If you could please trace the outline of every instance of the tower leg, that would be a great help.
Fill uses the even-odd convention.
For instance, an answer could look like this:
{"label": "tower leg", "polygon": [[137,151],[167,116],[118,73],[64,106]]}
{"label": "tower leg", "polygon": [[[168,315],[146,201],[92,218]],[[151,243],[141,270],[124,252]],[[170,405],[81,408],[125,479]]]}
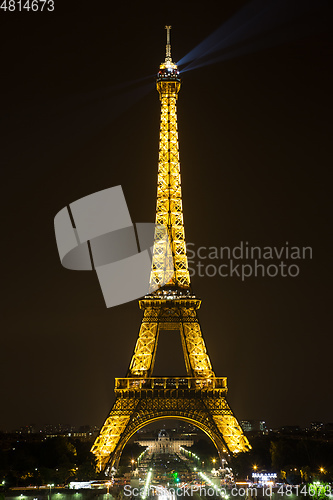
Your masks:
{"label": "tower leg", "polygon": [[[200,324],[196,318],[194,318],[189,321],[186,317],[182,324],[186,347],[193,376],[200,377],[211,378],[215,376],[211,364],[205,345],[205,343],[201,331]],[[197,313],[194,311],[195,317]]]}
{"label": "tower leg", "polygon": [[243,433],[243,431],[238,421],[234,415],[225,397],[221,398],[207,398],[205,401],[207,408],[213,419],[219,431],[223,437],[223,439],[229,451],[234,454],[249,451],[251,447],[247,438]]}
{"label": "tower leg", "polygon": [[139,401],[134,399],[120,397],[116,399],[108,417],[105,422],[91,450],[92,453],[95,454],[97,461],[97,469],[101,471],[105,469],[108,462],[118,443],[121,436],[125,430],[132,415],[138,405]]}
{"label": "tower leg", "polygon": [[156,316],[156,314],[153,308],[150,307],[145,310],[143,319],[141,325],[138,338],[129,368],[128,373],[129,377],[139,376],[144,377],[150,376],[153,366],[156,353],[158,329],[158,323],[152,319]]}

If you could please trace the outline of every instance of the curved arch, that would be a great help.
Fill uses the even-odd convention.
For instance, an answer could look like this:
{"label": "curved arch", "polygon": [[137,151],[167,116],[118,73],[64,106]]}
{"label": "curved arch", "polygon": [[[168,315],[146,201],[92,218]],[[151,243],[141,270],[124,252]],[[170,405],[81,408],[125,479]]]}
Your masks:
{"label": "curved arch", "polygon": [[165,414],[157,415],[140,422],[136,425],[133,425],[129,432],[123,435],[119,441],[109,461],[110,468],[113,467],[118,468],[119,462],[124,448],[133,435],[139,430],[149,424],[159,420],[164,420],[169,419],[185,421],[194,425],[204,432],[211,440],[216,448],[221,461],[222,459],[222,454],[228,454],[228,449],[225,443],[218,434],[213,431],[211,427],[190,416],[177,415],[175,411],[175,414]]}

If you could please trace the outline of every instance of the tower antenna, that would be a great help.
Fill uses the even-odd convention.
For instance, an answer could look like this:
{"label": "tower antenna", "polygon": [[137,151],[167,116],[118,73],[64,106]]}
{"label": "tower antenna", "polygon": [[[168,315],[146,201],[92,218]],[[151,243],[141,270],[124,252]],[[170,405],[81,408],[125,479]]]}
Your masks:
{"label": "tower antenna", "polygon": [[171,47],[170,36],[171,26],[168,25],[164,27],[167,31],[167,38],[166,51],[166,55],[165,62],[170,61],[170,62],[172,61],[171,54]]}

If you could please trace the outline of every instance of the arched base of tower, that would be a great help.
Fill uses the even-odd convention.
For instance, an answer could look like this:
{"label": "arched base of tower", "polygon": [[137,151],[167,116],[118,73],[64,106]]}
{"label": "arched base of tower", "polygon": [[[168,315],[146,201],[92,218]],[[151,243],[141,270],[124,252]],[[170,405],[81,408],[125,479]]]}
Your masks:
{"label": "arched base of tower", "polygon": [[225,397],[218,396],[215,391],[168,389],[160,390],[156,389],[151,391],[145,391],[143,396],[142,391],[128,392],[127,397],[118,396],[100,434],[91,450],[96,456],[99,470],[118,468],[120,458],[125,446],[134,433],[144,426],[161,419],[174,419],[187,421],[202,430],[213,442],[219,454],[221,460],[231,454],[248,451],[251,447],[247,439],[244,435]]}

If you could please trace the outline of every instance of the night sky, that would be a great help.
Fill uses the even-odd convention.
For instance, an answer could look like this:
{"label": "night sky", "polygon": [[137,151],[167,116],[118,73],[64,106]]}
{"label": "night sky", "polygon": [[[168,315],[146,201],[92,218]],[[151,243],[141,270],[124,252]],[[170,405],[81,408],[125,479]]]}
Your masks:
{"label": "night sky", "polygon": [[[153,222],[155,213],[160,105],[153,79],[164,56],[165,24],[172,24],[172,56],[177,62],[229,19],[242,9],[246,2],[176,2],[169,12],[163,3],[55,0],[55,12],[0,12],[1,87],[2,257],[2,290],[1,395],[0,429],[8,430],[32,423],[102,424],[112,405],[114,378],[125,376],[136,340],[142,316],[136,301],[107,310],[95,273],[66,270],[60,265],[52,221],[58,211],[73,201],[108,187],[122,185],[133,222]],[[329,295],[331,280],[331,220],[332,48],[324,2],[320,11],[311,8],[317,2],[308,2],[299,36],[287,35],[298,30],[293,20],[274,28],[275,43],[243,44],[240,53],[226,57],[184,73],[178,105],[178,119],[186,239],[197,246],[236,247],[242,240],[252,246],[311,246],[314,258],[295,262],[301,269],[298,277],[252,278],[192,277],[193,292],[203,300],[200,315],[201,327],[216,375],[228,377],[228,400],[238,419],[265,419],[270,427],[333,420],[332,395],[332,337]],[[164,358],[155,369],[167,375],[180,374],[180,341],[162,338]],[[289,1],[296,12],[305,2]],[[237,32],[243,36],[248,26],[242,24]]]}

